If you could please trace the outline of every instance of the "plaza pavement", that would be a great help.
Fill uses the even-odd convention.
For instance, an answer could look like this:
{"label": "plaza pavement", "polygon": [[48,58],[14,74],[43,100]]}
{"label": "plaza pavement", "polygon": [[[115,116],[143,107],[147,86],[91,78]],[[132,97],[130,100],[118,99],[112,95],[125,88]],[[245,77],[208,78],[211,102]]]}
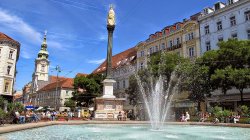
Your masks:
{"label": "plaza pavement", "polygon": [[[142,124],[140,125],[149,124],[151,123],[147,121],[94,121],[90,120],[90,121],[75,120],[71,120],[69,121],[55,121],[41,122],[35,123],[17,124],[7,124],[3,126],[0,127],[0,134],[17,131],[35,128],[48,126],[55,125],[72,125],[89,124],[120,124],[135,125]],[[205,122],[166,122],[166,124],[173,125],[195,125],[214,126],[220,126],[231,127],[235,127],[250,128],[250,124],[242,124],[224,123],[219,123],[215,124],[207,122],[203,123]],[[1,140],[1,135],[0,138]]]}

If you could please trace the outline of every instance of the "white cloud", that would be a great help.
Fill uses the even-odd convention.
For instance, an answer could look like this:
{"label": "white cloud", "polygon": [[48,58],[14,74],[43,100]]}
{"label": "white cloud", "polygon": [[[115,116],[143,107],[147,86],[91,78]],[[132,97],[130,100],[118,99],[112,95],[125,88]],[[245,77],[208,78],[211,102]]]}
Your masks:
{"label": "white cloud", "polygon": [[101,59],[97,60],[89,60],[88,63],[93,64],[100,64],[104,62],[106,60],[104,59]]}
{"label": "white cloud", "polygon": [[[42,43],[42,41],[43,35],[37,31],[31,26],[22,19],[21,18],[6,11],[0,8],[0,26],[2,26],[6,27],[7,30],[13,30],[19,34],[20,34],[23,39],[24,37],[25,42],[29,44],[37,45],[41,43]],[[26,59],[28,59],[32,58],[31,50],[33,50],[32,47],[34,46],[30,45],[21,45],[22,47],[20,56]],[[66,50],[66,47],[62,47],[64,46],[59,42],[55,41],[50,41],[49,39],[48,43],[49,47],[53,49],[64,50]]]}
{"label": "white cloud", "polygon": [[0,9],[0,24],[4,24],[3,25],[18,32],[31,41],[35,43],[43,41],[41,39],[41,34],[35,30],[29,25],[26,23],[20,18],[14,15],[12,15],[6,11]]}

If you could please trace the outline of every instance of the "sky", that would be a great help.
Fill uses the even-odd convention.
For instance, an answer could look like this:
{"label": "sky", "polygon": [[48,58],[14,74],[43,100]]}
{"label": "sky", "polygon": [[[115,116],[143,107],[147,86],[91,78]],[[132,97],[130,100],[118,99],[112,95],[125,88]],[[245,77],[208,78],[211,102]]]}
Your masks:
{"label": "sky", "polygon": [[206,7],[211,6],[219,0],[128,0],[0,0],[0,31],[6,34],[21,44],[20,56],[17,65],[17,72],[15,87],[16,90],[21,90],[25,84],[31,81],[35,66],[34,62],[41,47],[44,31],[47,30],[47,41],[49,54],[50,66],[49,75],[56,75],[55,66],[59,65],[63,71],[58,76],[73,77],[78,73],[85,73],[89,74],[105,60],[107,47],[107,38],[106,19],[109,8],[109,4],[113,4],[116,14],[116,27],[114,32],[113,49],[113,55],[114,55],[134,46],[138,43],[147,39],[149,35],[164,28],[165,26],[170,25],[189,17],[194,14],[199,12]]}

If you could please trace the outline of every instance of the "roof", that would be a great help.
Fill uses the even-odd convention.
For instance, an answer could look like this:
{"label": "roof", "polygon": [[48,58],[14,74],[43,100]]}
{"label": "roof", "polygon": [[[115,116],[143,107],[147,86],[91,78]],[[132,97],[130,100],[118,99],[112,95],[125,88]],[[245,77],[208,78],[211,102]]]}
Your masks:
{"label": "roof", "polygon": [[77,73],[76,77],[80,77],[82,76],[85,77],[89,75],[87,74],[81,73]]}
{"label": "roof", "polygon": [[17,52],[18,50],[17,57],[17,61],[19,57],[20,47],[20,43],[17,41],[13,39],[7,35],[1,32],[0,33],[0,41],[13,43],[14,44],[17,46]]}
{"label": "roof", "polygon": [[49,83],[53,83],[57,81],[57,80],[60,81],[67,79],[66,77],[61,77],[57,76],[59,77],[51,75],[49,78]]}
{"label": "roof", "polygon": [[[120,53],[113,56],[112,57],[112,67],[113,69],[119,67],[121,65],[126,63],[126,62],[134,60],[134,59],[136,56],[136,48],[134,47],[132,48],[131,48]],[[106,71],[106,59],[99,67],[92,72],[94,74],[98,73],[102,73],[102,72]]]}
{"label": "roof", "polygon": [[58,82],[54,82],[47,85],[40,89],[38,92],[41,91],[48,91],[56,89],[57,87],[60,88],[68,88],[72,89],[74,88],[73,83],[74,85],[74,79],[72,78],[62,78],[61,76],[61,80],[58,80]]}

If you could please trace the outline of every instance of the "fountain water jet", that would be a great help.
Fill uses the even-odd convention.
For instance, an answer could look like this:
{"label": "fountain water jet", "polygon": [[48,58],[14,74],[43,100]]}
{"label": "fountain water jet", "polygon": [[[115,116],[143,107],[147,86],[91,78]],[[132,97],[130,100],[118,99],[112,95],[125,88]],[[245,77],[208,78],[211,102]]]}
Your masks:
{"label": "fountain water jet", "polygon": [[[150,87],[146,87],[149,89],[147,90],[146,91],[141,80],[140,76],[136,73],[135,72],[135,77],[141,93],[143,98],[144,103],[148,114],[152,129],[161,129],[165,121],[171,105],[172,100],[175,94],[178,90],[178,86],[181,78],[180,79],[177,75],[175,70],[171,75],[169,82],[165,86],[164,83],[164,79],[161,75],[154,83],[153,77],[152,79],[153,76],[150,77]],[[164,91],[164,86],[168,87],[167,88],[166,91]],[[177,80],[177,81],[174,80],[178,79]]]}

